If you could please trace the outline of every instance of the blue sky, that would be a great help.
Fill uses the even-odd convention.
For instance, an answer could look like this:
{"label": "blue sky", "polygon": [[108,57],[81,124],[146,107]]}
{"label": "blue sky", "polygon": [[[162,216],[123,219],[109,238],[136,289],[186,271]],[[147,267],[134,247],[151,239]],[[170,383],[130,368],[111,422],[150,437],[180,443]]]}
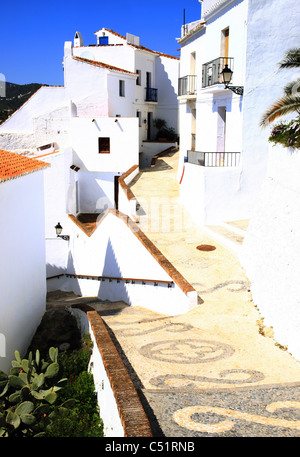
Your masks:
{"label": "blue sky", "polygon": [[107,27],[125,36],[127,32],[140,36],[140,44],[151,49],[179,57],[179,46],[176,40],[180,35],[180,29],[183,22],[183,12],[185,8],[186,22],[191,22],[200,18],[201,5],[197,0],[154,0],[150,1],[94,0],[59,0],[46,1],[30,0],[0,0],[1,9],[0,46],[0,73],[5,75],[6,81],[21,84],[25,84],[33,82],[54,85],[63,85],[63,75],[62,66],[64,41],[72,41],[77,30],[81,32],[85,45],[96,44],[95,32],[103,27]]}

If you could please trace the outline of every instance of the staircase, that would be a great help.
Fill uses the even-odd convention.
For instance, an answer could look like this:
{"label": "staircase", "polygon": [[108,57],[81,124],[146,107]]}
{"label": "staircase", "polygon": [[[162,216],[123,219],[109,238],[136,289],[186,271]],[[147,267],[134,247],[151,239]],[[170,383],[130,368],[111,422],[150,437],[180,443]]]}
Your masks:
{"label": "staircase", "polygon": [[239,254],[240,249],[243,243],[244,239],[247,229],[249,221],[247,220],[235,220],[237,221],[224,222],[217,225],[208,225],[204,227],[207,233],[227,248],[233,251],[234,253]]}

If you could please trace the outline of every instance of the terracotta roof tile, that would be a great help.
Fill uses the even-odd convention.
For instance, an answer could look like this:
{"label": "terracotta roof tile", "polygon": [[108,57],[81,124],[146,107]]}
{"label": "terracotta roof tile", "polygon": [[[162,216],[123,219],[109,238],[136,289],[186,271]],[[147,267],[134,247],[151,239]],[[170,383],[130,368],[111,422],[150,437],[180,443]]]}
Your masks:
{"label": "terracotta roof tile", "polygon": [[85,63],[103,68],[105,68],[114,71],[122,72],[127,74],[136,75],[136,73],[131,72],[127,70],[116,67],[105,63],[88,59],[80,57],[73,56],[73,59],[80,62]]}
{"label": "terracotta roof tile", "polygon": [[[166,54],[160,52],[154,51],[148,48],[141,45],[135,45],[131,43],[128,43],[129,45],[138,49],[144,50],[160,56],[171,58],[177,60],[181,60],[177,57]],[[117,33],[110,29],[106,28],[102,29],[105,30],[117,36],[126,41],[127,41],[126,37],[123,36],[118,33]],[[99,31],[102,30],[101,28]],[[96,31],[95,33],[97,33]]]}
{"label": "terracotta roof tile", "polygon": [[0,183],[9,180],[17,178],[50,166],[50,164],[41,161],[36,159],[0,149]]}

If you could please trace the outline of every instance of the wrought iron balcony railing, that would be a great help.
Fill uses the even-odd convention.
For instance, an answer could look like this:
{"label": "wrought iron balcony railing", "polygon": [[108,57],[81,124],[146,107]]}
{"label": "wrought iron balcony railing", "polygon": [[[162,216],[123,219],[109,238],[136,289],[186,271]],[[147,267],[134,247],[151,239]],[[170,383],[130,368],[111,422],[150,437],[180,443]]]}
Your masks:
{"label": "wrought iron balcony railing", "polygon": [[179,78],[178,83],[178,94],[179,96],[188,95],[196,95],[197,93],[197,75],[188,75],[183,77]]}
{"label": "wrought iron balcony railing", "polygon": [[235,167],[239,166],[240,158],[240,152],[204,152],[187,150],[187,162],[189,163],[198,165],[206,167]]}
{"label": "wrought iron balcony railing", "polygon": [[234,58],[228,57],[220,57],[202,65],[202,88],[203,88],[217,84],[223,83],[222,79],[220,74],[226,65],[233,71]]}
{"label": "wrought iron balcony railing", "polygon": [[148,102],[157,102],[158,100],[158,89],[154,88],[147,87],[146,90],[146,94],[145,101]]}

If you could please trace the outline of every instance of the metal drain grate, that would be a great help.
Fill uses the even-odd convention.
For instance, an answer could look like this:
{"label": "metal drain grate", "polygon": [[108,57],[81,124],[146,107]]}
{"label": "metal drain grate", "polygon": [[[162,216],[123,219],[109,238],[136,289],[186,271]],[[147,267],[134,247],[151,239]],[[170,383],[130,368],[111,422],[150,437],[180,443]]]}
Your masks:
{"label": "metal drain grate", "polygon": [[197,246],[197,249],[201,251],[212,251],[216,249],[216,247],[212,245],[201,245]]}

